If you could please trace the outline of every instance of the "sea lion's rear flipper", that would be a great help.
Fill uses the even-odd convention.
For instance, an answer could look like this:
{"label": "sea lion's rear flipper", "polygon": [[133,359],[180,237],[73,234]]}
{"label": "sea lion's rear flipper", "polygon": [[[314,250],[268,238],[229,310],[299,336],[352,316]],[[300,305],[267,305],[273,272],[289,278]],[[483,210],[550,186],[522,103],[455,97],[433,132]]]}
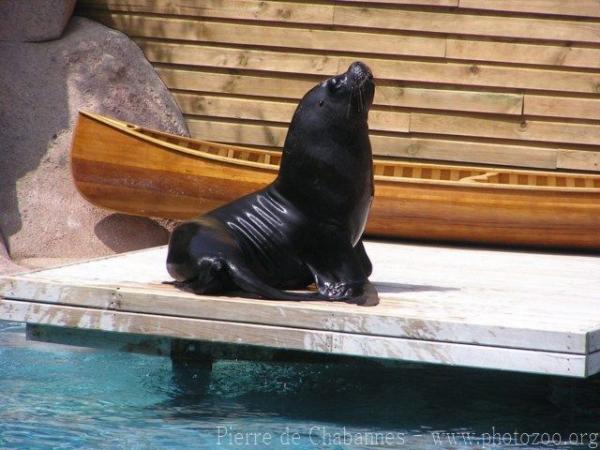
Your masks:
{"label": "sea lion's rear flipper", "polygon": [[200,259],[197,263],[196,275],[193,279],[180,283],[179,287],[184,290],[192,292],[199,295],[219,295],[231,288],[230,287],[231,283],[228,276],[225,264],[217,257],[206,256]]}
{"label": "sea lion's rear flipper", "polygon": [[236,260],[230,261],[223,261],[227,266],[229,275],[234,283],[241,289],[246,292],[257,295],[265,299],[272,300],[301,301],[312,300],[321,300],[326,299],[318,293],[294,293],[274,288],[263,281],[250,269],[240,260],[236,258]]}

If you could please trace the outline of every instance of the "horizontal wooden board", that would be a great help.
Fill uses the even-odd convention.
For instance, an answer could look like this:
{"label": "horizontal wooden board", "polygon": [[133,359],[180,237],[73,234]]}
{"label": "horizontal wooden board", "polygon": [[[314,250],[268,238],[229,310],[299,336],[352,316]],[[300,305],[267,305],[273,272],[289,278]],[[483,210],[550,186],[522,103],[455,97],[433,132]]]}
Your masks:
{"label": "horizontal wooden board", "polygon": [[260,120],[275,122],[284,122],[289,123],[296,108],[296,103],[276,101],[269,101],[254,99],[246,99],[230,97],[224,97],[212,95],[197,95],[185,93],[175,93],[174,97],[180,108],[184,114],[188,114],[226,118]]}
{"label": "horizontal wooden board", "polygon": [[573,20],[538,18],[524,18],[512,16],[500,16],[462,13],[436,12],[372,7],[366,8],[359,8],[343,5],[336,5],[333,24],[337,25],[354,27],[451,34],[547,40],[552,41],[585,42],[600,43],[600,22],[584,22]]}
{"label": "horizontal wooden board", "polygon": [[482,141],[471,141],[455,140],[444,137],[438,139],[410,136],[406,137],[388,136],[371,136],[371,140],[375,154],[382,156],[397,157],[412,159],[440,160],[456,162],[465,162],[551,169],[556,169],[557,150],[549,148],[529,147],[503,143],[493,143]]}
{"label": "horizontal wooden board", "polygon": [[236,74],[230,73],[217,73],[202,69],[192,70],[180,69],[175,66],[158,65],[156,69],[158,74],[169,89],[178,90],[194,91],[208,93],[218,93],[251,96],[274,97],[292,99],[299,99],[323,77],[299,78],[292,74],[276,77],[271,72],[260,76],[243,73]]}
{"label": "horizontal wooden board", "polygon": [[[557,150],[544,148],[444,139],[421,138],[408,135],[386,136],[371,134],[374,155],[383,156],[434,160],[459,161],[552,169],[556,169]],[[253,124],[238,122],[220,122],[212,120],[200,120],[189,117],[188,124],[190,131],[194,137],[221,142],[274,147],[282,147],[287,133],[287,127],[279,125]]]}
{"label": "horizontal wooden board", "polygon": [[136,40],[150,61],[158,63],[183,64],[204,67],[257,70],[266,72],[287,73],[294,73],[331,76],[339,73],[340,59],[321,55],[281,52],[274,51],[195,45],[164,43],[144,40]]}
{"label": "horizontal wooden board", "polygon": [[80,0],[77,5],[115,11],[145,12],[180,15],[205,18],[218,18],[310,24],[332,24],[334,5],[294,2],[286,2],[251,0],[204,0],[200,3],[196,0],[179,0],[175,2],[171,0],[137,0],[133,2],[129,0]]}
{"label": "horizontal wooden board", "polygon": [[[459,0],[376,0],[372,3],[384,3],[398,5],[417,5],[434,6],[455,7],[459,5]],[[369,2],[369,0],[336,0],[339,2],[358,2],[362,3]]]}
{"label": "horizontal wooden board", "polygon": [[273,147],[282,147],[287,133],[287,127],[278,125],[263,125],[234,122],[221,122],[213,120],[201,120],[193,118],[186,118],[187,125],[192,137],[218,142],[231,143],[237,143],[241,145],[249,145]]}
{"label": "horizontal wooden board", "polygon": [[491,113],[513,115],[521,115],[523,106],[523,96],[519,94],[457,90],[426,88],[417,88],[393,86],[377,86],[374,104],[407,108],[430,109]]}
{"label": "horizontal wooden board", "polygon": [[[467,64],[393,60],[369,58],[362,59],[371,67],[376,78],[388,80],[483,86],[509,87],[523,89],[553,90],[571,92],[596,93],[600,85],[600,74],[593,73]],[[231,48],[196,45],[170,44],[143,40],[137,41],[150,61],[155,63],[184,64],[205,67],[260,70],[266,72],[306,74],[325,76],[331,76],[344,71],[355,59],[347,57],[331,57],[320,55]]]}
{"label": "horizontal wooden board", "polygon": [[[243,74],[228,74],[199,71],[185,70],[162,66],[157,68],[158,73],[169,89],[214,93],[233,94],[247,96],[273,97],[298,100],[317,83],[317,80],[267,76],[258,76]],[[522,111],[523,96],[519,94],[418,88],[378,85],[373,104],[406,108],[434,109],[520,115]]]}
{"label": "horizontal wooden board", "polygon": [[215,43],[317,50],[329,52],[339,51],[397,55],[411,55],[431,57],[443,57],[445,53],[445,39],[436,37],[410,36],[387,34],[325,30],[305,28],[280,27],[268,25],[250,25],[238,23],[206,22],[193,20],[110,13],[91,13],[91,17],[107,25],[118,29],[133,37],[142,37]]}
{"label": "horizontal wooden board", "polygon": [[460,8],[468,8],[506,12],[520,12],[542,14],[564,15],[588,17],[600,17],[600,0],[501,0],[460,0]]}
{"label": "horizontal wooden board", "polygon": [[563,67],[600,68],[600,47],[587,47],[572,45],[569,41],[562,44],[537,44],[518,42],[508,42],[500,41],[447,38],[446,57],[452,59],[534,65],[545,65],[557,67]]}
{"label": "horizontal wooden board", "polygon": [[[376,59],[364,59],[373,69],[376,76],[388,80],[401,80],[419,82],[456,84],[457,85],[539,90],[589,93],[597,94],[600,87],[600,73],[526,68],[478,64],[422,62],[418,61],[399,61]],[[340,63],[340,68],[345,67],[351,61],[347,59]]]}
{"label": "horizontal wooden board", "polygon": [[[600,120],[600,98],[596,99],[575,98],[552,96],[544,96],[526,95],[524,105],[524,114],[529,115],[542,116],[563,117],[596,120]],[[600,141],[595,142],[600,146]]]}
{"label": "horizontal wooden board", "polygon": [[569,170],[592,171],[600,171],[600,150],[590,151],[562,150],[557,153],[557,168]]}
{"label": "horizontal wooden board", "polygon": [[547,121],[477,117],[459,115],[419,113],[413,112],[410,119],[410,131],[413,132],[473,136],[517,140],[553,142],[572,144],[600,145],[600,125],[592,124],[553,122]]}

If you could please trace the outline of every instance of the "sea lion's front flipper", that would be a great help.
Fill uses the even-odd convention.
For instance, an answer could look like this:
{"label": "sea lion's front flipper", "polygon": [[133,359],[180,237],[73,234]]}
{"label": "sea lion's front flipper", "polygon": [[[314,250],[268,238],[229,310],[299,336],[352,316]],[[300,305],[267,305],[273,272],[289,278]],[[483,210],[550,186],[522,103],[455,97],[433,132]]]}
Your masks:
{"label": "sea lion's front flipper", "polygon": [[309,258],[308,264],[312,272],[317,286],[321,295],[331,300],[340,300],[365,306],[376,306],[379,302],[378,292],[368,279],[371,270],[371,266],[361,241],[354,249],[349,242],[339,238],[334,238],[330,235],[327,239],[321,240],[320,244]]}
{"label": "sea lion's front flipper", "polygon": [[379,298],[377,290],[371,282],[367,279],[360,281],[345,281],[336,277],[327,279],[321,274],[315,271],[315,280],[321,295],[331,300],[339,300],[357,304],[361,306],[375,306],[379,304]]}

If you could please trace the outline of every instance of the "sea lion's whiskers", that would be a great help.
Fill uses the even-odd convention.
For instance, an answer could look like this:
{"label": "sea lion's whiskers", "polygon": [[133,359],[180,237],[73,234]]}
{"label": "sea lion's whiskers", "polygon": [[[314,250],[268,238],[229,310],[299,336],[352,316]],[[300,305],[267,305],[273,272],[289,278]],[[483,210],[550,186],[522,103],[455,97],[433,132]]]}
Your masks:
{"label": "sea lion's whiskers", "polygon": [[363,84],[359,85],[357,91],[358,89],[357,97],[358,95],[358,111],[361,112],[364,110],[364,102],[362,89],[362,85]]}
{"label": "sea lion's whiskers", "polygon": [[350,113],[352,102],[352,96],[350,96],[350,98],[348,102],[348,105],[346,111],[346,118],[349,119],[350,117]]}
{"label": "sea lion's whiskers", "polygon": [[359,92],[361,103],[361,108],[360,112],[363,112],[365,109],[365,104],[364,93],[363,88],[364,84],[361,84],[360,88],[359,86]]}

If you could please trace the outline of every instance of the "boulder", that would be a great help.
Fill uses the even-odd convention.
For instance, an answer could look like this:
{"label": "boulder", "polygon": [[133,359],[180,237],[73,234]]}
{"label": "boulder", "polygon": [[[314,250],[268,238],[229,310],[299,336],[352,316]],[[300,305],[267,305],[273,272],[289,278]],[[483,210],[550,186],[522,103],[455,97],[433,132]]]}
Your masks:
{"label": "boulder", "polygon": [[60,37],[72,14],[77,0],[0,0],[0,41],[11,41],[28,42],[52,40]]}
{"label": "boulder", "polygon": [[61,39],[42,43],[0,42],[0,144],[0,230],[7,241],[12,258],[17,262],[40,258],[89,258],[167,243],[170,223],[164,221],[118,215],[97,208],[86,202],[76,191],[70,175],[69,153],[73,127],[79,110],[84,109],[164,131],[189,136],[183,117],[172,97],[138,47],[125,35],[90,20],[73,17]]}

